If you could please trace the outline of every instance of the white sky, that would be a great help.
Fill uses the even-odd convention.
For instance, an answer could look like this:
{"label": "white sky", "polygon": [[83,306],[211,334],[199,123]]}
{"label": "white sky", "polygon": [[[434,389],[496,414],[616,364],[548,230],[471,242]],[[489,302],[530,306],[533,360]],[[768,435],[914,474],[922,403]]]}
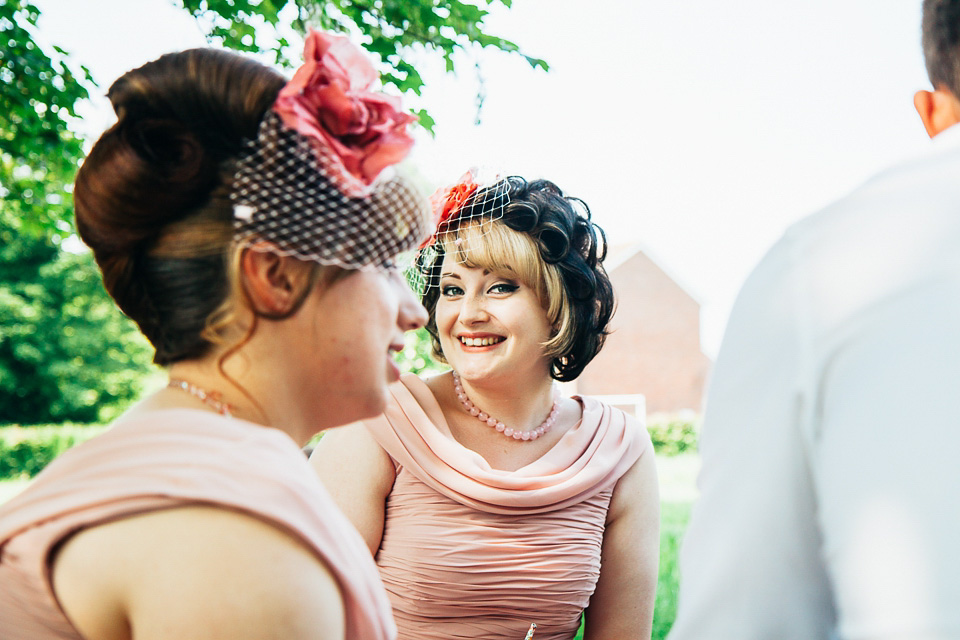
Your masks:
{"label": "white sky", "polygon": [[[428,83],[422,102],[437,120],[436,139],[421,135],[412,162],[435,184],[451,183],[470,165],[491,166],[503,172],[551,179],[568,193],[585,199],[614,245],[638,243],[702,303],[704,351],[714,356],[735,294],[752,267],[789,224],[851,190],[876,171],[923,148],[927,140],[912,106],[913,91],[928,86],[919,45],[920,0],[808,0],[789,4],[764,0],[514,0],[511,11],[495,7],[486,31],[516,41],[525,52],[549,61],[551,72],[532,71],[521,58],[490,51],[464,56],[459,78],[442,74],[439,64],[424,75]],[[35,0],[43,12],[41,37],[74,53],[74,60],[90,67],[104,91],[118,75],[165,52],[205,44],[199,29],[184,11],[163,0]],[[86,128],[93,136],[113,120],[102,100],[86,113]],[[486,94],[480,126],[475,126],[476,60],[480,63]]]}

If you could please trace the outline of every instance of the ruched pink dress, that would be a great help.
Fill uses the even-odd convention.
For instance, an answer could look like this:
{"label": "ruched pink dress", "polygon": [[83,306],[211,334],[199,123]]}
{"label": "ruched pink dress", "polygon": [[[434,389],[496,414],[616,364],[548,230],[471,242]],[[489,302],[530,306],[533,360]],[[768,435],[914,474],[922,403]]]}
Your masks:
{"label": "ruched pink dress", "polygon": [[600,553],[608,507],[617,480],[644,454],[653,455],[648,434],[640,423],[624,413],[585,396],[579,399],[583,417],[542,458],[513,472],[493,469],[480,455],[455,442],[447,425],[432,423],[409,389],[426,383],[409,374],[391,388],[392,400],[383,416],[364,422],[395,463],[398,475],[387,500],[384,532],[376,561],[389,596],[401,639],[445,639],[522,640],[531,622],[538,624],[535,640],[570,640],[577,632],[582,611],[587,607],[600,573]]}
{"label": "ruched pink dress", "polygon": [[365,543],[323,488],[299,447],[281,431],[197,410],[180,409],[155,412],[148,418],[120,421],[103,434],[67,452],[46,468],[23,493],[0,508],[0,637],[6,640],[82,639],[60,608],[52,587],[50,555],[57,545],[79,530],[131,515],[187,505],[206,504],[239,511],[275,526],[300,539],[329,568],[339,582],[347,616],[346,637],[376,640],[390,640],[396,635],[389,604]]}

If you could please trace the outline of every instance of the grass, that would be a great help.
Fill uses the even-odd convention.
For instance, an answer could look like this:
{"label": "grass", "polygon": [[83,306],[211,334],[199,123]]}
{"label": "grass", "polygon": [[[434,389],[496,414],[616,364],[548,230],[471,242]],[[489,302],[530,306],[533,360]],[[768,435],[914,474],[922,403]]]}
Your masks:
{"label": "grass", "polygon": [[[695,454],[684,454],[658,458],[657,463],[660,483],[661,499],[660,565],[653,625],[652,640],[661,640],[666,637],[676,616],[677,598],[679,582],[678,552],[690,515],[691,505],[696,496],[695,478],[699,468],[699,457]],[[0,504],[11,498],[29,484],[29,479],[0,480]],[[581,639],[579,633],[576,640]]]}
{"label": "grass", "polygon": [[691,506],[697,495],[695,484],[696,476],[699,470],[699,456],[690,452],[675,456],[661,456],[657,460],[661,499],[660,563],[653,625],[652,640],[660,640],[666,637],[676,616],[679,578],[678,554],[690,516]]}
{"label": "grass", "polygon": [[653,625],[652,640],[658,640],[666,638],[676,616],[679,581],[678,553],[690,515],[691,502],[661,502],[660,562]]}

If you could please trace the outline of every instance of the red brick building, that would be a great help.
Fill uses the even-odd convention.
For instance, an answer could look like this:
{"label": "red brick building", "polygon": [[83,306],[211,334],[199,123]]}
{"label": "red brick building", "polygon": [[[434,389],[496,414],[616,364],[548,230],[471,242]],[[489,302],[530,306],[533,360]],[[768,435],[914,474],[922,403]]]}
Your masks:
{"label": "red brick building", "polygon": [[629,396],[613,403],[618,405],[627,404],[631,395],[642,394],[645,398],[647,414],[687,410],[700,411],[705,382],[711,365],[710,359],[702,353],[700,343],[700,304],[637,246],[613,254],[606,263],[617,297],[617,308],[611,323],[611,332],[602,351],[587,367],[569,391],[593,396]]}

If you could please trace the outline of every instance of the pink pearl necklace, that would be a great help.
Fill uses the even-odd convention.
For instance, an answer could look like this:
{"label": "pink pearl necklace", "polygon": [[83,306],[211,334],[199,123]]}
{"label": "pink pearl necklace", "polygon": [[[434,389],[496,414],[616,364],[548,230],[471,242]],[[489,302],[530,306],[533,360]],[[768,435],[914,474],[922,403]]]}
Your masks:
{"label": "pink pearl necklace", "polygon": [[524,431],[513,429],[477,408],[469,398],[463,388],[458,374],[454,370],[452,374],[454,383],[454,387],[457,397],[467,412],[505,436],[518,440],[528,441],[535,440],[546,433],[554,426],[559,408],[559,400],[555,395],[553,405],[546,419],[535,429]]}
{"label": "pink pearl necklace", "polygon": [[168,387],[182,390],[191,395],[199,399],[204,403],[210,406],[221,415],[232,417],[234,407],[227,403],[221,400],[222,394],[217,391],[209,392],[195,385],[184,380],[176,379],[171,379],[168,384]]}

